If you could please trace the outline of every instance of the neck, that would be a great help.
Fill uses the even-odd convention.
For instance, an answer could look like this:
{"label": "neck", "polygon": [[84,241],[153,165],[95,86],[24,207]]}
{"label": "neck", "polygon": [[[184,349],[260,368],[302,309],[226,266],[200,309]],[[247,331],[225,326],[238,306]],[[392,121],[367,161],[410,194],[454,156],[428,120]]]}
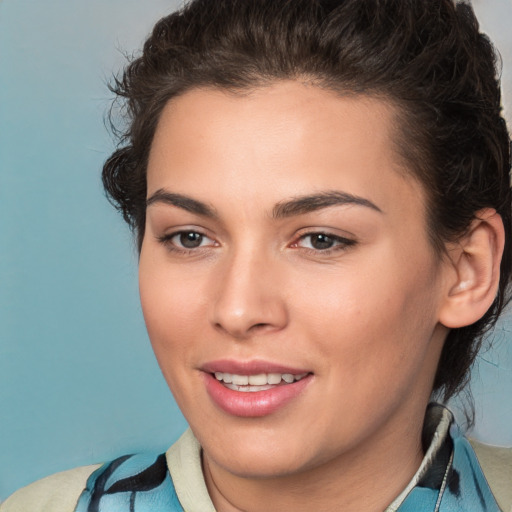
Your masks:
{"label": "neck", "polygon": [[420,415],[420,420],[413,426],[410,420],[388,425],[361,446],[352,449],[329,461],[296,473],[276,477],[256,478],[235,475],[216,464],[207,454],[203,454],[203,461],[206,484],[217,512],[265,512],[269,510],[293,510],[297,512],[310,512],[312,502],[317,510],[353,512],[368,511],[382,512],[404,488],[417,470],[423,457],[421,438],[423,419]]}

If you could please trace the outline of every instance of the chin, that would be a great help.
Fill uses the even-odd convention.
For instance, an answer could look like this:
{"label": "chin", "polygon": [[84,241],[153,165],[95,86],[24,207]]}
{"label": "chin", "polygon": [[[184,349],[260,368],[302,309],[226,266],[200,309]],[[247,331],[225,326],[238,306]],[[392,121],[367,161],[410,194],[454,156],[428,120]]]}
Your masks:
{"label": "chin", "polygon": [[[322,457],[305,449],[309,444],[310,448],[313,443],[305,441],[304,437],[290,432],[284,432],[280,435],[279,429],[258,431],[253,429],[249,432],[243,433],[234,429],[233,435],[219,442],[219,438],[212,438],[201,443],[209,459],[226,471],[241,478],[255,478],[259,479],[284,477],[310,469],[322,463]],[[327,459],[333,455],[326,455]]]}
{"label": "chin", "polygon": [[239,453],[236,457],[230,457],[220,456],[220,460],[214,457],[211,457],[213,461],[225,470],[234,475],[240,478],[257,479],[261,479],[286,477],[290,475],[299,473],[304,470],[308,469],[307,465],[305,461],[293,460],[289,454],[282,455],[263,451],[256,455],[252,449],[247,453],[243,454]]}

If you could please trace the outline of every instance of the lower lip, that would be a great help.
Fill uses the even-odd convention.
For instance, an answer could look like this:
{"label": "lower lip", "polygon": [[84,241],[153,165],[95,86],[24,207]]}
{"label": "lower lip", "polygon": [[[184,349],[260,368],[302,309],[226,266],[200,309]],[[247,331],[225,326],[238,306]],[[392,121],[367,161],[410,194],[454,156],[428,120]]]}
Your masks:
{"label": "lower lip", "polygon": [[260,417],[269,415],[280,409],[299,396],[310,382],[312,378],[311,374],[299,380],[289,384],[279,385],[267,390],[252,392],[242,392],[229,389],[222,384],[212,375],[208,373],[204,373],[206,389],[213,402],[221,409],[228,414],[241,417]]}

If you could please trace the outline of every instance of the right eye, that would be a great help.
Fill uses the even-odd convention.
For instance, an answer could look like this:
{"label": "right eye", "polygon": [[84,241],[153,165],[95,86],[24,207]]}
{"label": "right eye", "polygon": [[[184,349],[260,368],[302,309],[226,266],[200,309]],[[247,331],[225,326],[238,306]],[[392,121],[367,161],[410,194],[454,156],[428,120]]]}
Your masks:
{"label": "right eye", "polygon": [[168,246],[172,250],[183,250],[188,251],[204,247],[216,245],[215,241],[201,233],[193,230],[184,230],[165,235],[159,238],[159,241]]}

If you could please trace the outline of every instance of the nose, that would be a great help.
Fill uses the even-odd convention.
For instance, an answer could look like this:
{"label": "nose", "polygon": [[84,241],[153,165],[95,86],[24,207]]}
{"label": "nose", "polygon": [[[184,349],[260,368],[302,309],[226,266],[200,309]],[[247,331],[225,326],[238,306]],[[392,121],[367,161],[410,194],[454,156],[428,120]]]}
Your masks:
{"label": "nose", "polygon": [[255,335],[282,330],[288,324],[288,311],[286,305],[282,268],[276,263],[275,258],[267,257],[254,251],[248,251],[243,254],[238,254],[223,263],[223,267],[216,277],[217,283],[217,293],[213,305],[212,322],[216,328],[239,340],[247,339]]}

